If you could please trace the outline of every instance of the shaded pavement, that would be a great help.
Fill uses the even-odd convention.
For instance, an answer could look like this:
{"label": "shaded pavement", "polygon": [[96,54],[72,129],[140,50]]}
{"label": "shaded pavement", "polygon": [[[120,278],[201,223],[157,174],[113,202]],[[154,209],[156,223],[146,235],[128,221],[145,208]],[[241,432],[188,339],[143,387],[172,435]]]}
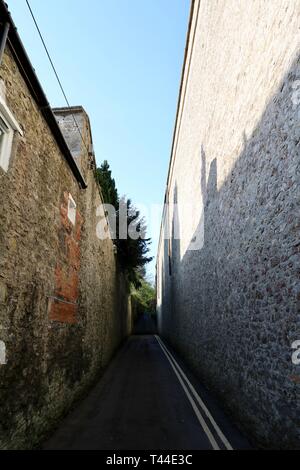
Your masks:
{"label": "shaded pavement", "polygon": [[[205,389],[193,379],[189,373],[190,386],[186,381],[170,358],[164,344],[153,335],[133,335],[127,341],[115,357],[98,383],[90,393],[62,423],[55,433],[44,445],[43,449],[78,449],[129,450],[168,449],[177,450],[210,449],[215,448],[226,449],[226,440],[234,448],[249,448],[249,444],[233,426]],[[192,393],[190,385],[195,387],[217,427],[215,427]]]}

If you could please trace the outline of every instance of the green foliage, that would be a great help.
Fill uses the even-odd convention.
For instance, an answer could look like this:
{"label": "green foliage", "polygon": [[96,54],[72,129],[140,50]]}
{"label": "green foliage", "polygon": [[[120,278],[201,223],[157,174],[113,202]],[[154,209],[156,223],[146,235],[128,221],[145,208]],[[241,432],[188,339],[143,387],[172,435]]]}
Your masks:
{"label": "green foliage", "polygon": [[[114,242],[117,247],[117,255],[119,264],[121,268],[125,273],[129,282],[136,287],[140,287],[142,278],[141,274],[143,270],[145,275],[145,265],[152,260],[152,257],[148,257],[147,254],[149,252],[150,238],[146,238],[146,226],[145,221],[140,212],[135,209],[130,199],[122,198],[120,201],[115,181],[112,177],[110,168],[106,159],[96,171],[96,176],[101,187],[104,203],[113,205],[116,210],[116,238]],[[126,239],[120,238],[120,229],[121,211],[125,212],[125,222],[127,219],[127,228],[129,235]],[[138,232],[140,236],[131,237],[130,234],[137,234]]]}
{"label": "green foliage", "polygon": [[[126,272],[128,276],[128,280],[136,286],[139,287],[141,278],[140,271],[145,265],[152,260],[152,257],[148,257],[146,256],[149,251],[150,239],[145,237],[146,233],[146,226],[144,218],[141,216],[139,211],[134,208],[130,199],[125,200],[123,199],[122,201],[126,208],[127,216],[127,226],[129,235],[127,239],[117,238],[116,243],[118,250],[118,258],[121,266]],[[119,235],[119,226],[118,224],[120,220],[118,216],[117,223],[117,232]],[[134,234],[140,234],[139,238],[132,238],[130,234],[134,236]]]}
{"label": "green foliage", "polygon": [[112,177],[110,168],[106,159],[96,171],[96,176],[101,188],[104,201],[104,203],[113,205],[117,210],[118,208],[119,200],[118,193],[116,188],[115,181]]}
{"label": "green foliage", "polygon": [[134,301],[137,306],[138,313],[148,312],[152,314],[155,313],[156,297],[156,292],[153,286],[148,282],[144,279],[140,279],[140,287],[132,289],[132,297]]}

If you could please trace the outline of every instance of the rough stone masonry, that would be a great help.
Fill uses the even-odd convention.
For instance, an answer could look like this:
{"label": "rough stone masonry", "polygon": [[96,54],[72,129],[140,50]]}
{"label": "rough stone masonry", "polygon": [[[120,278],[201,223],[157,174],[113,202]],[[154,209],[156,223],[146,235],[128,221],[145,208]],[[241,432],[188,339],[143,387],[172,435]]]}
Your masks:
{"label": "rough stone masonry", "polygon": [[[12,146],[9,152],[3,153],[3,140],[0,147],[0,334],[2,362],[0,368],[0,448],[33,448],[48,433],[60,418],[87,389],[103,370],[119,343],[130,332],[130,313],[126,283],[117,268],[112,240],[98,240],[96,233],[97,208],[102,202],[100,189],[94,177],[95,160],[93,154],[89,119],[81,107],[55,110],[55,119],[50,108],[45,105],[45,98],[3,3],[1,1],[1,19],[6,18],[11,25],[3,59],[0,68],[0,126],[3,131],[2,139],[12,138]],[[83,143],[74,122],[75,117],[84,141]],[[69,143],[67,148],[62,132]]]}
{"label": "rough stone masonry", "polygon": [[[192,8],[165,201],[171,205],[164,212],[157,262],[157,298],[161,332],[184,356],[209,388],[213,390],[239,425],[262,447],[285,448],[299,448],[300,442],[300,365],[292,361],[293,345],[300,337],[300,242],[299,238],[300,110],[300,4],[299,0],[246,1],[226,0],[197,0],[192,2]],[[165,239],[168,232],[174,236],[170,241]]]}

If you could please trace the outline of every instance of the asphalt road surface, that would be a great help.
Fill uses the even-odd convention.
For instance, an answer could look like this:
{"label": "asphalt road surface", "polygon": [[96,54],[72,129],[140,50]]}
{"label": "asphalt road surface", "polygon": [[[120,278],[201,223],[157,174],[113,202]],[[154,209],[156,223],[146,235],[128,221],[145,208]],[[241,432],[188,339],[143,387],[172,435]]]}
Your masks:
{"label": "asphalt road surface", "polygon": [[99,382],[91,392],[61,424],[55,433],[44,445],[43,449],[88,449],[117,450],[180,450],[213,449],[217,450],[246,449],[250,447],[247,441],[236,429],[218,406],[210,395],[185,368],[182,362],[157,335],[133,335],[127,341],[115,357]]}

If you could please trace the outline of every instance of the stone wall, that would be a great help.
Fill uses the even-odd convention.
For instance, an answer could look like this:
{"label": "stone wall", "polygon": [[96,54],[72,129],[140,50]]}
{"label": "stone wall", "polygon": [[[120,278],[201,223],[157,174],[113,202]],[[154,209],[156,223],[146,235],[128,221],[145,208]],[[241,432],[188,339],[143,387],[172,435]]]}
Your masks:
{"label": "stone wall", "polygon": [[[230,414],[255,443],[263,447],[284,448],[299,448],[299,405],[300,366],[292,363],[292,343],[300,338],[299,306],[300,302],[299,278],[300,262],[299,229],[299,156],[300,148],[299,105],[300,73],[299,46],[300,2],[296,0],[238,2],[234,0],[203,0],[193,2],[191,21],[167,189],[167,202],[179,204],[165,210],[157,263],[158,281],[158,314],[161,333],[180,351],[209,388],[213,390]],[[168,230],[174,234],[178,228],[179,236],[169,242],[163,238]]]}
{"label": "stone wall", "polygon": [[[74,146],[87,189],[80,188],[57,144],[54,137],[30,93],[11,54],[10,49],[6,47],[0,74],[2,96],[24,132],[22,136],[16,132],[8,172],[0,170],[1,197],[0,202],[0,339],[5,346],[6,364],[0,364],[0,448],[30,448],[36,445],[89,387],[107,364],[119,344],[130,331],[130,312],[126,282],[117,269],[113,245],[110,240],[100,241],[96,234],[97,217],[96,210],[101,202],[100,190],[94,177],[94,159],[91,153],[91,136],[88,118],[82,107],[72,111],[78,118],[85,144],[77,133],[78,142]],[[68,202],[70,193],[76,204],[76,218],[73,225],[68,216]],[[57,110],[58,122],[62,115]]]}

